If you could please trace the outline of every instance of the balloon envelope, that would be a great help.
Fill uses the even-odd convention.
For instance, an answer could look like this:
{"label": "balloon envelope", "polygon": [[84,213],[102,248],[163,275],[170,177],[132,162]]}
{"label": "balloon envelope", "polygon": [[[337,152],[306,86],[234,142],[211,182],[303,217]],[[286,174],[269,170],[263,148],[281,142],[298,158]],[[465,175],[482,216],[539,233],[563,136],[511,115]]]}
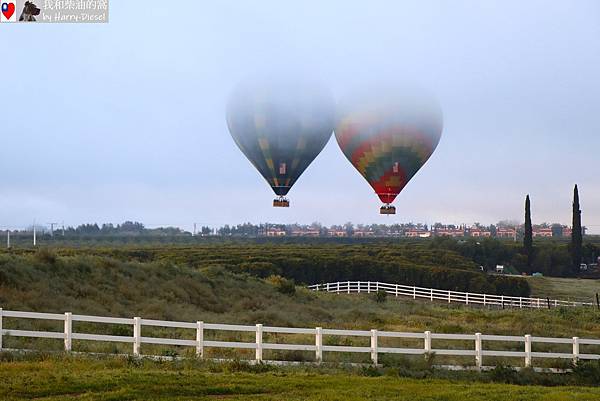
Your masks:
{"label": "balloon envelope", "polygon": [[331,136],[334,124],[334,103],[331,95],[317,84],[305,81],[286,82],[261,80],[240,84],[232,94],[228,103],[226,117],[229,130],[236,144],[279,196],[285,196],[299,177],[322,150]]}
{"label": "balloon envelope", "polygon": [[369,91],[339,101],[335,131],[336,139],[345,156],[374,189],[381,201],[387,204],[391,203],[432,154],[440,140],[442,129],[442,115],[440,107],[434,99],[418,91],[394,90],[388,89]]}

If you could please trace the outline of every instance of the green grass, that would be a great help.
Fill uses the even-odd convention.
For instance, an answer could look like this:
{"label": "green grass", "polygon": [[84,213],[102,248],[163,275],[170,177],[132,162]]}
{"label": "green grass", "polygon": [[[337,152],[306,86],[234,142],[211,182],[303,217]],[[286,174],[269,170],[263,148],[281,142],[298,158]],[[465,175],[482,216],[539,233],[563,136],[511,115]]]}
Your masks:
{"label": "green grass", "polygon": [[591,302],[596,302],[595,298],[595,294],[600,292],[600,280],[588,279],[557,278],[555,277],[534,277],[528,276],[527,279],[532,291],[532,297],[553,298],[564,300]]}
{"label": "green grass", "polygon": [[[160,262],[145,263],[120,261],[104,257],[78,256],[47,260],[29,256],[5,256],[0,268],[0,307],[9,310],[18,310],[123,317],[140,316],[144,318],[195,322],[199,320],[211,323],[263,324],[272,326],[313,327],[421,332],[427,330],[440,333],[473,333],[562,337],[598,338],[600,331],[600,311],[590,308],[562,308],[547,310],[489,309],[388,297],[385,303],[377,303],[374,294],[339,294],[316,293],[297,286],[295,293],[284,293],[276,280],[263,280],[247,275],[234,274],[220,267],[193,268]],[[4,347],[49,350],[61,350],[61,340],[5,337]],[[132,336],[131,326],[74,322],[73,330],[77,332]],[[61,323],[4,318],[4,329],[61,331]],[[119,353],[132,351],[128,344],[74,341],[74,351]],[[194,339],[193,330],[145,327],[142,335]],[[193,352],[192,348],[144,345],[142,349],[143,354],[166,355],[187,355]],[[312,361],[315,356],[309,352],[267,351],[265,359],[303,360]],[[252,333],[234,333],[208,332],[206,338],[230,341],[253,341]],[[268,334],[264,341],[314,343],[314,339],[308,335],[282,335]],[[336,336],[327,336],[324,340],[327,345],[368,345],[368,339]],[[209,357],[253,358],[249,350],[220,350],[212,348],[207,350]],[[328,361],[368,362],[368,354],[328,354],[324,357]],[[380,346],[417,348],[424,346],[420,340],[381,339]],[[436,341],[434,347],[473,347],[472,341]],[[568,345],[550,345],[538,344],[534,351],[570,352]],[[471,357],[440,357],[438,363],[474,364]],[[494,347],[501,350],[520,350],[523,346],[516,343],[497,343]],[[505,360],[486,358],[486,363],[523,364],[520,358]],[[581,353],[600,353],[600,347],[586,345],[581,348]],[[558,364],[567,362],[538,360],[535,364]]]}
{"label": "green grass", "polygon": [[[203,266],[181,261],[175,264],[167,258],[145,262],[79,254],[59,257],[49,252],[36,255],[0,255],[0,307],[6,309],[128,317],[139,316],[156,319],[251,324],[260,323],[277,326],[338,328],[453,333],[475,333],[564,337],[598,338],[600,331],[600,312],[592,308],[560,308],[547,310],[489,309],[410,300],[388,296],[385,302],[377,303],[374,294],[338,294],[314,293],[273,277],[265,280],[245,274],[235,274],[222,266]],[[379,356],[384,368],[343,368],[336,362],[369,362],[369,356],[326,353],[324,359],[335,367],[272,368],[263,366],[251,367],[241,362],[218,364],[197,361],[192,358],[174,362],[156,362],[114,357],[93,359],[56,356],[17,357],[0,353],[0,399],[162,400],[225,399],[288,400],[523,400],[600,400],[600,388],[585,387],[600,384],[600,365],[572,375],[541,375],[531,372],[519,373],[501,368],[491,373],[461,373],[431,370],[431,363],[473,364],[472,358],[434,356],[428,363],[421,357]],[[61,350],[62,340],[4,337],[4,347]],[[74,322],[74,331],[131,336],[131,326]],[[62,330],[61,323],[4,318],[4,329],[25,329]],[[131,352],[131,345],[74,341],[74,350],[112,353]],[[194,330],[143,327],[143,336],[194,338]],[[192,348],[144,345],[143,354],[193,356]],[[314,353],[265,351],[265,359],[313,361]],[[206,348],[207,357],[252,359],[252,350],[220,350]],[[265,342],[315,343],[312,336],[265,334]],[[207,333],[205,339],[217,338],[229,341],[253,341],[252,333]],[[328,336],[324,340],[327,345],[367,345],[368,339]],[[422,340],[381,339],[379,346],[422,347]],[[541,290],[554,284],[566,291],[574,283],[542,278]],[[483,364],[523,364],[521,358],[500,360],[486,357]],[[536,366],[557,366],[568,367],[568,362],[534,360]],[[473,348],[472,342],[452,341],[454,348]],[[600,347],[582,346],[582,353],[600,353]],[[497,343],[495,349],[514,350],[517,345]],[[535,346],[534,351],[550,350],[551,344]],[[568,345],[560,345],[556,352],[570,352]],[[436,339],[434,347],[449,345]]]}
{"label": "green grass", "polygon": [[229,323],[240,323],[300,327],[330,327],[341,328],[447,332],[461,333],[528,334],[543,336],[564,336],[597,337],[600,332],[600,312],[593,309],[553,309],[549,310],[487,309],[411,300],[389,296],[385,303],[377,303],[373,294],[338,294],[316,293],[297,286],[295,294],[283,294],[273,282],[246,275],[233,274],[222,268],[214,267],[197,269],[160,262],[147,263],[125,262],[99,257],[63,257],[53,261],[38,260],[32,257],[13,256],[0,263],[0,306],[5,309],[84,314],[125,317],[139,316],[156,319]]}
{"label": "green grass", "polygon": [[43,359],[9,362],[0,362],[0,393],[2,400],[42,399],[47,401],[62,400],[208,400],[218,399],[239,400],[350,400],[465,401],[485,401],[504,400],[535,401],[600,400],[600,387],[518,385],[489,383],[490,374],[468,373],[468,380],[457,380],[451,377],[444,379],[433,376],[420,379],[403,377],[395,370],[379,371],[344,368],[274,368],[263,366],[253,367],[238,363],[215,364],[194,362],[145,362],[128,359],[105,359],[59,358],[52,357]]}

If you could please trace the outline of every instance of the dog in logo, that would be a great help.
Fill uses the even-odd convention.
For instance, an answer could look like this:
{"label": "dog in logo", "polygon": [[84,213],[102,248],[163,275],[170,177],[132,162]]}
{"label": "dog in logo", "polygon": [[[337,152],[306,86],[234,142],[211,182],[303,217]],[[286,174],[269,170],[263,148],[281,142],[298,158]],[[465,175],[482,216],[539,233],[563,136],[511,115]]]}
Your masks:
{"label": "dog in logo", "polygon": [[27,22],[36,21],[35,15],[36,16],[40,14],[40,9],[33,3],[34,2],[26,1],[22,12],[20,16],[19,21],[23,21]]}

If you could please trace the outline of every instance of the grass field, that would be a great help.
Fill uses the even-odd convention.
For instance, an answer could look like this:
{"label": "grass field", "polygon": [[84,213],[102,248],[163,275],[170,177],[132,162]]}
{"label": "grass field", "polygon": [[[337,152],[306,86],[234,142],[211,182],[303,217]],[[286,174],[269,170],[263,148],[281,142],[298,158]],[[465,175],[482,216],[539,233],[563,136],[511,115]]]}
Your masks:
{"label": "grass field", "polygon": [[600,292],[600,280],[586,279],[559,278],[553,277],[534,277],[528,276],[527,279],[532,291],[532,297],[547,297],[565,300],[595,302],[595,294]]}
{"label": "grass field", "polygon": [[[389,297],[385,302],[377,302],[373,294],[337,294],[315,293],[274,278],[262,279],[246,274],[236,274],[220,266],[191,266],[186,263],[174,264],[164,260],[141,262],[98,256],[5,255],[0,260],[0,307],[7,309],[130,317],[136,316],[169,320],[272,325],[276,326],[341,328],[452,333],[474,333],[594,338],[600,335],[600,312],[593,308],[560,308],[533,310],[478,308]],[[596,387],[600,382],[600,364],[579,375],[539,375],[532,372],[518,373],[506,368],[489,373],[433,371],[430,363],[474,365],[472,358],[436,356],[433,362],[419,358],[403,359],[381,354],[382,369],[340,367],[339,362],[369,362],[368,355],[325,355],[325,361],[333,363],[333,367],[272,368],[262,366],[250,367],[242,362],[214,364],[189,359],[173,362],[156,362],[114,357],[93,359],[58,356],[16,359],[12,354],[0,354],[0,400],[34,399],[55,400],[211,399],[302,400],[520,400],[600,400],[600,387]],[[528,278],[538,295],[567,297],[583,293],[594,294],[594,281],[541,278]],[[62,349],[62,340],[4,337],[4,347],[56,350]],[[74,351],[117,353],[132,352],[129,344],[110,344],[74,341]],[[63,330],[58,322],[27,321],[4,318],[4,329]],[[109,327],[77,322],[74,331],[132,336],[131,326],[115,325]],[[142,345],[142,353],[156,355],[193,355],[193,348]],[[144,335],[191,339],[195,333],[184,330],[144,328]],[[252,358],[252,352],[208,349],[207,357]],[[266,359],[313,361],[313,354],[279,354],[271,350]],[[354,338],[332,336],[325,339],[327,345],[361,345]],[[523,365],[521,358],[494,359],[486,357],[485,364]],[[600,346],[582,346],[582,352],[599,353]],[[499,343],[497,349],[515,350],[514,345]],[[252,338],[226,337],[226,341],[252,341]],[[470,347],[474,344],[455,341],[454,347]],[[421,343],[398,343],[397,346],[420,347]],[[290,341],[315,341],[311,338],[292,337]],[[534,349],[542,352],[550,348],[541,344]],[[544,366],[545,361],[535,359],[534,366]],[[569,345],[562,345],[562,352],[569,352]]]}
{"label": "grass field", "polygon": [[264,366],[251,367],[239,363],[211,364],[140,361],[118,358],[99,360],[75,358],[49,358],[34,361],[0,362],[0,393],[2,400],[42,399],[47,401],[64,400],[210,400],[218,399],[239,400],[350,400],[471,401],[489,401],[500,400],[523,401],[559,401],[578,400],[585,401],[600,400],[600,387],[518,385],[489,383],[490,375],[470,373],[468,380],[444,379],[433,376],[419,379],[402,377],[394,370],[374,374],[371,370],[319,368],[272,368]]}

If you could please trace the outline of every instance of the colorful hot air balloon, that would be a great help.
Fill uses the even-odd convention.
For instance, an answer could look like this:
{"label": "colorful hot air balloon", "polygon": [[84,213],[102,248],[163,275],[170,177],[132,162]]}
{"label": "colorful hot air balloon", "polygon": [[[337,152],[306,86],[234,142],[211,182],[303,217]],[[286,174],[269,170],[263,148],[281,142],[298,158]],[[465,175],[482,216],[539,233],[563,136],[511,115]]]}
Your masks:
{"label": "colorful hot air balloon", "polygon": [[345,156],[368,182],[384,204],[379,211],[383,214],[395,214],[395,207],[390,204],[433,153],[440,139],[442,130],[442,112],[436,101],[422,93],[403,90],[393,91],[390,87],[341,100],[338,106],[337,120],[335,130],[336,139]]}
{"label": "colorful hot air balloon", "polygon": [[332,134],[334,123],[334,103],[330,94],[315,83],[299,80],[284,82],[274,79],[269,81],[256,80],[239,85],[230,98],[227,108],[226,118],[229,130],[235,142],[240,149],[270,185],[278,198],[274,200],[273,206],[288,207],[289,203],[285,196],[300,176],[325,146]]}

